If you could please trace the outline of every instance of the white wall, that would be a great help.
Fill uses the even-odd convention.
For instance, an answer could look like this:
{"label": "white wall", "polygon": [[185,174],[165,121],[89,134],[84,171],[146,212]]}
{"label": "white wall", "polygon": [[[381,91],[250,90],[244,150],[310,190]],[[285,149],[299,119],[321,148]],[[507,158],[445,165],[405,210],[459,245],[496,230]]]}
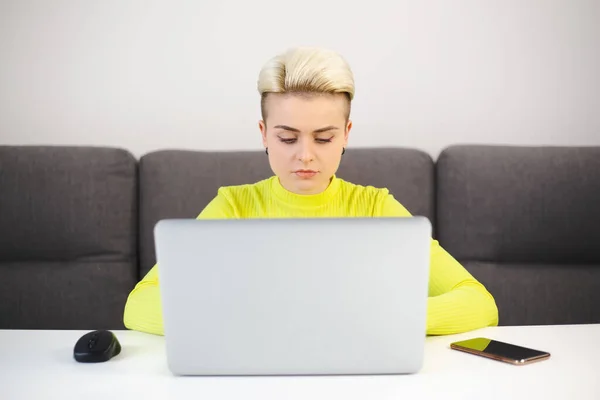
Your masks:
{"label": "white wall", "polygon": [[293,45],[320,45],[340,51],[354,67],[358,95],[354,104],[352,146],[404,146],[421,148],[436,156],[440,149],[452,143],[487,143],[600,145],[600,0],[405,0],[387,1],[305,0],[294,2],[271,0],[176,1],[124,0],[97,1],[71,0],[0,0],[0,144],[63,144],[108,145],[129,148],[135,155],[161,148],[222,149],[261,149],[258,128],[259,100],[255,84],[260,67],[270,56]]}

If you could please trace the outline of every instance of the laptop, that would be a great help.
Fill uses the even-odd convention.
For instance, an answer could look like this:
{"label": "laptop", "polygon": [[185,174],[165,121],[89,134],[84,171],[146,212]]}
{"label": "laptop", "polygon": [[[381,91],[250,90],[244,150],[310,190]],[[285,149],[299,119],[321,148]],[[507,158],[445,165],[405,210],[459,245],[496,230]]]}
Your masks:
{"label": "laptop", "polygon": [[218,220],[170,219],[159,221],[154,232],[162,305],[167,362],[173,375],[201,375],[205,376],[407,374],[416,373],[422,368],[424,352],[431,238],[431,226],[427,217],[374,218],[242,219]]}

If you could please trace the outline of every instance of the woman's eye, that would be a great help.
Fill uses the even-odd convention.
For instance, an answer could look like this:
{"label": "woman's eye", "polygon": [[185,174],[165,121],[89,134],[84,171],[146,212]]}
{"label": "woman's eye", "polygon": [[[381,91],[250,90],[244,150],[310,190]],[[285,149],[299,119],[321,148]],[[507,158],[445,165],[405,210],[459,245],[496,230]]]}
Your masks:
{"label": "woman's eye", "polygon": [[[298,140],[295,138],[279,138],[280,141],[287,144],[292,144],[296,142]],[[318,143],[329,143],[333,140],[331,138],[329,139],[321,139],[319,138],[314,140]]]}

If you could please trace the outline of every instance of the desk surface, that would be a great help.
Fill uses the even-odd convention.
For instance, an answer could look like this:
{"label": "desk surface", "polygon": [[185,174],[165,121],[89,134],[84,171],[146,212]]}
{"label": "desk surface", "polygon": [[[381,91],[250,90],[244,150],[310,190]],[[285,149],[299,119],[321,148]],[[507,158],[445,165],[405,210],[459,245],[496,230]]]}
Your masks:
{"label": "desk surface", "polygon": [[[114,331],[123,346],[122,354],[108,362],[96,364],[83,364],[75,362],[72,356],[74,344],[85,331],[46,331],[0,330],[0,396],[3,400],[22,399],[143,399],[345,399],[501,399],[600,399],[600,325],[581,325],[510,327],[487,328],[465,334],[427,338],[424,367],[419,374],[394,376],[255,377],[178,377],[171,375],[167,368],[163,337],[128,331]],[[452,341],[481,336],[547,351],[553,355],[549,360],[524,366],[515,366],[448,349]]]}

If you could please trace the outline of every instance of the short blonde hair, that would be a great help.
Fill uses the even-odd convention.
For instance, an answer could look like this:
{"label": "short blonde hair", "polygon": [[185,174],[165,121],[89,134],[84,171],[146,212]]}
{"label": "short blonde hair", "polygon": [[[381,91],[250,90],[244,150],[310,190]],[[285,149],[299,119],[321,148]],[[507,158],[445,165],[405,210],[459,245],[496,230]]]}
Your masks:
{"label": "short blonde hair", "polygon": [[353,100],[355,92],[354,76],[349,64],[337,53],[328,49],[305,47],[297,47],[275,56],[264,65],[259,74],[258,83],[258,90],[261,96],[261,111],[265,119],[265,100],[270,93],[287,94],[345,94],[349,104]]}

